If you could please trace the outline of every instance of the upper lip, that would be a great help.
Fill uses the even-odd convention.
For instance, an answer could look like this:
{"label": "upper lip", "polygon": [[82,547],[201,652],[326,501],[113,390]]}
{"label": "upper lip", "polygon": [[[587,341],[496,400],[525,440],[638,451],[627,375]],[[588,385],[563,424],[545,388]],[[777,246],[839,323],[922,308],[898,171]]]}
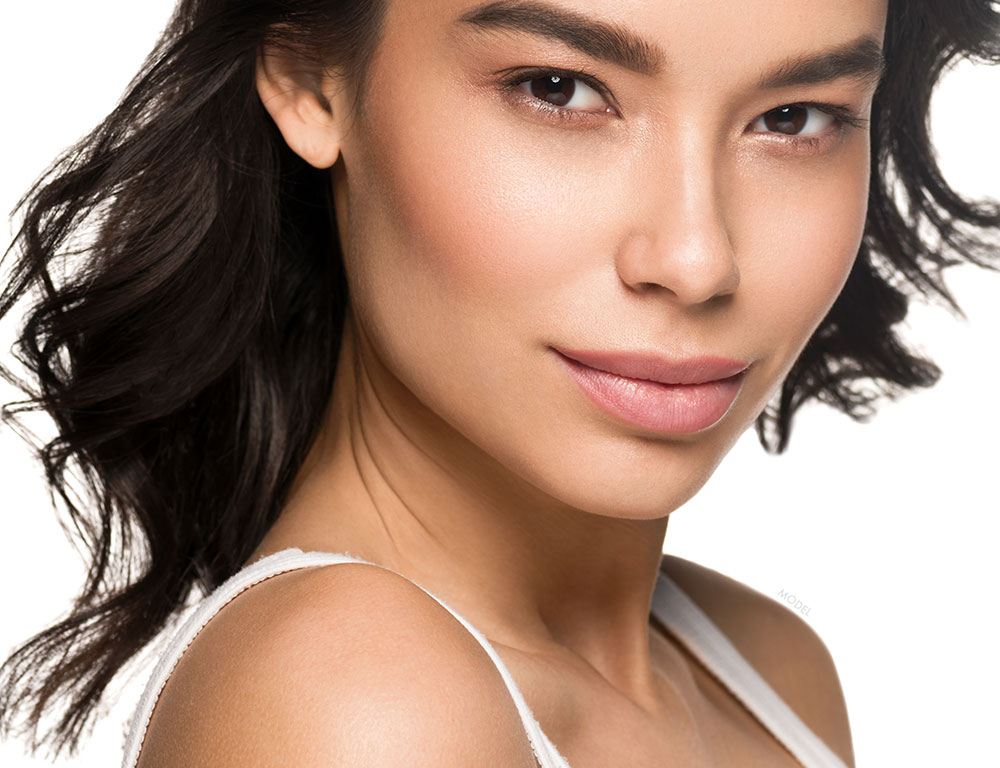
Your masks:
{"label": "upper lip", "polygon": [[665,384],[698,384],[728,378],[738,374],[749,366],[748,362],[716,356],[702,356],[691,358],[671,358],[648,352],[606,351],[595,351],[555,348],[557,352],[586,366],[625,377],[659,382]]}

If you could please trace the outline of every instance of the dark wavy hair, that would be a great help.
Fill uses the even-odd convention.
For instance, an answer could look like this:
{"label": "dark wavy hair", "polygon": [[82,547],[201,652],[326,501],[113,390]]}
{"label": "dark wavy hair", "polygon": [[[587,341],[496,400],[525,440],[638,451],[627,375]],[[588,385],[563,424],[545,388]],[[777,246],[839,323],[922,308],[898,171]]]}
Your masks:
{"label": "dark wavy hair", "polygon": [[[16,259],[0,299],[0,319],[25,297],[32,297],[14,351],[31,384],[0,365],[0,372],[30,397],[4,407],[4,422],[17,425],[20,412],[45,410],[55,422],[58,437],[35,447],[49,485],[90,556],[88,578],[69,616],[22,644],[0,668],[0,735],[26,734],[32,749],[75,750],[112,679],[175,617],[197,587],[205,594],[243,566],[276,518],[320,423],[332,388],[348,297],[328,172],[310,167],[289,149],[259,101],[253,77],[260,46],[281,45],[312,61],[344,67],[354,91],[354,107],[363,112],[367,72],[382,33],[385,0],[182,0],[166,31],[116,109],[95,130],[57,160],[17,205],[24,219],[6,255]],[[863,421],[882,399],[935,383],[941,373],[933,363],[910,352],[894,329],[917,294],[961,311],[940,277],[943,268],[966,261],[996,270],[1000,205],[963,199],[942,178],[929,137],[928,104],[942,70],[959,57],[1000,64],[1000,15],[988,0],[891,0],[884,51],[889,65],[875,97],[871,123],[872,172],[865,235],[846,285],[755,426],[764,450],[780,453],[787,447],[794,413],[812,397]],[[70,472],[74,467],[87,504],[73,502]],[[55,723],[43,731],[42,718],[52,711]]]}

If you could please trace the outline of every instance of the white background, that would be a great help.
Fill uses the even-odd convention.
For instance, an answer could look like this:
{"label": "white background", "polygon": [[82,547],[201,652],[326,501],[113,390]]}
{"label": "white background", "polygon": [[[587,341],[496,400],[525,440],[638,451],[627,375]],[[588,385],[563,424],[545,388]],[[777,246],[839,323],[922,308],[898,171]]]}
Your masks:
{"label": "white background", "polygon": [[[1000,541],[997,482],[1000,429],[997,401],[1000,275],[966,267],[948,272],[948,282],[968,315],[968,324],[941,310],[918,306],[911,312],[910,335],[946,372],[937,387],[886,405],[871,423],[860,425],[822,406],[807,407],[797,418],[789,454],[767,457],[748,431],[701,494],[671,517],[666,550],[712,566],[772,596],[787,590],[809,606],[807,619],[824,638],[838,665],[849,706],[859,766],[1000,766],[995,741],[1000,675],[996,588],[1000,571],[995,549]],[[0,25],[0,61],[4,80],[0,206],[7,213],[40,170],[109,111],[168,18],[171,0],[39,0],[5,6]],[[19,437],[7,428],[0,431],[0,592],[2,596],[1,655],[65,611],[81,582],[83,566],[57,524],[39,471]],[[964,194],[1000,196],[1000,152],[995,144],[1000,115],[1000,71],[962,64],[946,77],[935,100],[933,127],[946,176]],[[79,756],[67,764],[96,767],[119,764],[123,726],[143,680],[140,672]],[[24,756],[20,743],[0,743],[0,765],[16,768],[50,764]],[[15,389],[0,383],[0,402],[18,399]],[[8,322],[0,346],[6,361],[12,337]]]}

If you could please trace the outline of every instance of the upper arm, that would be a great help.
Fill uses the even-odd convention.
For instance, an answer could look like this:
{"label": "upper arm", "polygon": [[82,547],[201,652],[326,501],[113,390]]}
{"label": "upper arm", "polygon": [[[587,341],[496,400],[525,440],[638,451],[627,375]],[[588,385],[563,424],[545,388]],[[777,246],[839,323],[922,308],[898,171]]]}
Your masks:
{"label": "upper arm", "polygon": [[397,574],[368,565],[342,564],[335,567],[308,569],[274,577],[235,598],[202,630],[174,670],[157,703],[140,756],[139,768],[285,766],[377,765],[382,766],[535,766],[534,759],[514,704],[495,666],[475,639],[438,602]]}
{"label": "upper arm", "polygon": [[737,649],[806,725],[849,766],[854,766],[854,755],[846,704],[834,660],[822,639],[803,618],[782,604],[723,574],[679,557],[664,556],[662,568],[699,606],[729,639]]}

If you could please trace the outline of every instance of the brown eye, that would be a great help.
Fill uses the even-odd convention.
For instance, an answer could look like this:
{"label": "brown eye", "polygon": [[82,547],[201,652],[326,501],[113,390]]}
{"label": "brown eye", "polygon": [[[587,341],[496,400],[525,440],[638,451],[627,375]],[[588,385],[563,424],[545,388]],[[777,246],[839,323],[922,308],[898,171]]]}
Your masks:
{"label": "brown eye", "polygon": [[518,84],[519,89],[541,102],[556,109],[564,108],[568,111],[586,111],[605,112],[608,107],[606,100],[600,93],[580,79],[552,73],[527,79]]}
{"label": "brown eye", "polygon": [[575,91],[574,79],[553,75],[552,76],[536,78],[527,82],[530,86],[530,93],[536,98],[546,101],[554,106],[563,106],[572,98]]}
{"label": "brown eye", "polygon": [[[765,113],[755,121],[756,129],[761,132],[767,132],[790,136],[811,135],[823,132],[837,120],[834,116],[814,106],[806,104],[794,104],[783,106],[769,111]],[[807,127],[811,130],[803,132]]]}
{"label": "brown eye", "polygon": [[767,128],[772,131],[791,135],[798,134],[806,124],[807,120],[806,110],[799,106],[787,106],[770,111],[764,115],[764,121]]}

